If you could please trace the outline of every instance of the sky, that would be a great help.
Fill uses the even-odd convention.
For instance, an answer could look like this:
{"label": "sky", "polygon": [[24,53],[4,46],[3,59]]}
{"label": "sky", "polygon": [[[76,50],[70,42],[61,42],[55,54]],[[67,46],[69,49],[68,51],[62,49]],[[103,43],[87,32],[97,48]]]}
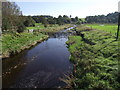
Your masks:
{"label": "sky", "polygon": [[107,15],[108,13],[112,13],[116,11],[118,11],[118,3],[120,0],[9,0],[11,1],[15,1],[20,8],[24,16],[25,15],[52,15],[50,16],[58,17],[60,15],[66,15],[70,16],[71,15],[73,17],[78,16],[80,18],[85,18],[87,16],[102,15],[102,14]]}

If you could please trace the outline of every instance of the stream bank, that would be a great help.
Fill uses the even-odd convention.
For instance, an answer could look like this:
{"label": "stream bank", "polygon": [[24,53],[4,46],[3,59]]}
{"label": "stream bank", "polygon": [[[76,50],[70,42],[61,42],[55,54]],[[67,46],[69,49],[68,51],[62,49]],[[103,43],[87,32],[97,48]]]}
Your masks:
{"label": "stream bank", "polygon": [[76,28],[77,34],[78,35],[69,36],[67,43],[68,44],[68,48],[71,54],[70,61],[72,61],[74,65],[74,70],[73,68],[74,73],[74,77],[67,81],[69,86],[72,88],[76,88],[81,90],[98,90],[96,89],[103,90],[118,90],[120,86],[119,80],[119,76],[118,72],[119,72],[118,58],[119,50],[118,45],[118,41],[116,41],[116,38],[109,33],[101,30],[93,29],[89,29],[82,25],[81,25]]}

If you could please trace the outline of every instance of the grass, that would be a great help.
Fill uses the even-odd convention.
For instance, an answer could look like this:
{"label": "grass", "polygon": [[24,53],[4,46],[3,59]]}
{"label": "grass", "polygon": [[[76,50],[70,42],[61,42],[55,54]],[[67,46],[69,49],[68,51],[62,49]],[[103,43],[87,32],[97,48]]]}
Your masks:
{"label": "grass", "polygon": [[49,25],[45,28],[43,24],[39,23],[35,23],[35,27],[29,27],[25,28],[28,30],[29,29],[34,29],[35,32],[57,32],[64,29],[72,26],[71,24],[60,25],[60,26],[57,24],[55,24]]}
{"label": "grass", "polygon": [[85,22],[85,18],[79,18],[84,22]]}
{"label": "grass", "polygon": [[[120,86],[120,84],[118,80],[119,75],[118,74],[118,56],[117,56],[119,52],[118,45],[118,41],[115,40],[114,36],[112,36],[109,32],[98,30],[93,30],[84,28],[84,26],[78,26],[75,30],[81,33],[85,35],[84,36],[83,39],[80,35],[70,36],[68,41],[66,42],[68,45],[69,50],[71,53],[70,59],[74,64],[74,70],[73,68],[74,76],[74,81],[72,77],[72,79],[75,84],[71,87],[76,88],[82,90],[98,90],[96,89],[103,90],[118,90],[118,89]],[[89,43],[92,42],[96,44],[92,45]]]}
{"label": "grass", "polygon": [[61,26],[55,25],[53,25],[46,28],[42,29],[35,30],[35,32],[41,32],[42,33],[51,32],[55,33],[53,32],[59,32],[57,31],[63,30],[72,26],[71,24],[66,24],[64,25],[59,25]]}
{"label": "grass", "polygon": [[117,25],[115,24],[87,24],[85,25],[90,27],[90,28],[102,30],[110,33],[115,36],[116,36],[117,30]]}
{"label": "grass", "polygon": [[48,38],[48,36],[46,35],[44,35],[40,33],[20,33],[22,34],[16,33],[12,33],[10,34],[6,34],[2,35],[2,57],[9,57],[11,53],[12,54],[15,54],[25,49],[26,48],[28,48],[34,44],[38,42],[36,41],[40,41],[46,38]]}
{"label": "grass", "polygon": [[35,30],[40,29],[44,29],[45,28],[43,24],[41,23],[35,23],[35,27],[28,27],[25,29],[34,29]]}

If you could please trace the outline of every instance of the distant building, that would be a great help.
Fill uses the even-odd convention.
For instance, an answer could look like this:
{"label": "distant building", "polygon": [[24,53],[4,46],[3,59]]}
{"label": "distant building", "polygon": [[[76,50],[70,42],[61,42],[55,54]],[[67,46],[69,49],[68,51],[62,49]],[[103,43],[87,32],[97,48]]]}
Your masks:
{"label": "distant building", "polygon": [[34,29],[29,29],[28,32],[33,33]]}

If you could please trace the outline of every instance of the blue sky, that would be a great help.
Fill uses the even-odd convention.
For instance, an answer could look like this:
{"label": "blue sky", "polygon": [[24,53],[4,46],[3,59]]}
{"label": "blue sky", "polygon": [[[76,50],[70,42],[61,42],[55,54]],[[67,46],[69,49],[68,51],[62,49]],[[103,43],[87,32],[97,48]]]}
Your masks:
{"label": "blue sky", "polygon": [[26,2],[22,0],[13,0],[11,1],[15,1],[21,9],[21,11],[22,11],[24,15],[51,15],[55,17],[59,16],[60,15],[68,15],[68,16],[72,15],[72,17],[78,16],[79,18],[83,18],[87,16],[98,15],[111,13],[117,11],[118,11],[118,1],[120,0],[58,0],[60,1],[51,0],[53,1],[49,0],[50,1],[46,0],[26,0]]}

